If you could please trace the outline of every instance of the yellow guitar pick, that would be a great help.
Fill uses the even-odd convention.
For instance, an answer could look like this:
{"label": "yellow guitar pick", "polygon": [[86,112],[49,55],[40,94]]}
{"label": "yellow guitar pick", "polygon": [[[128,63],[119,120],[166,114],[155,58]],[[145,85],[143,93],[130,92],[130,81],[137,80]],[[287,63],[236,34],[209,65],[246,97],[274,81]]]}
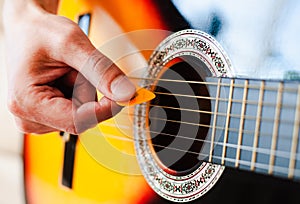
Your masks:
{"label": "yellow guitar pick", "polygon": [[124,102],[117,102],[118,105],[123,106],[130,106],[139,104],[152,100],[154,97],[155,99],[155,94],[148,90],[144,88],[138,87],[137,86],[137,90],[134,96],[130,101]]}

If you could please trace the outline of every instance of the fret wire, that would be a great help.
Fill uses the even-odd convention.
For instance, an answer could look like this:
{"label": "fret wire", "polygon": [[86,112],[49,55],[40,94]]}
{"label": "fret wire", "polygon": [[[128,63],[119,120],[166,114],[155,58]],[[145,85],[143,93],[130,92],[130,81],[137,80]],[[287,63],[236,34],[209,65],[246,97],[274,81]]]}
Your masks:
{"label": "fret wire", "polygon": [[[100,135],[98,132],[94,132],[92,133],[101,136],[103,136],[103,133],[105,134],[105,137],[122,140],[124,141],[131,142],[137,141],[137,139],[131,137],[127,138],[123,137],[125,136],[117,135],[113,135],[109,133],[105,132],[100,132],[102,133]],[[173,137],[177,137],[187,139],[196,141],[201,142],[205,142],[209,143],[212,141],[210,140],[190,138],[180,135],[175,135],[153,131],[147,131],[149,132],[157,134],[160,134]],[[283,158],[290,158],[290,152],[278,150],[275,150],[275,154]],[[270,149],[261,148],[257,148],[257,152],[269,155],[270,153]],[[253,148],[250,146],[241,146],[241,148],[242,150],[253,151]],[[237,145],[235,144],[227,143],[227,146],[233,148],[237,148]],[[297,153],[295,156],[296,160],[299,160],[300,162],[300,153]],[[180,149],[177,150],[182,151],[186,151],[186,152],[198,154],[198,152],[188,151]],[[217,145],[223,145],[223,142],[216,142],[215,140],[214,144]],[[169,146],[160,146],[166,148]],[[149,139],[143,139],[146,140],[151,140]],[[206,153],[205,156],[208,156]],[[215,157],[215,155],[212,156]],[[234,160],[233,157],[232,160]]]}
{"label": "fret wire", "polygon": [[264,93],[264,88],[265,84],[263,80],[261,83],[261,88],[259,94],[259,100],[257,109],[256,120],[255,129],[253,145],[253,149],[251,161],[251,168],[249,168],[253,171],[255,167],[255,163],[257,154],[256,154],[258,143],[258,138],[260,130],[261,117],[262,111],[262,105]]}
{"label": "fret wire", "polygon": [[282,81],[279,85],[277,95],[277,105],[275,111],[275,116],[273,130],[272,140],[271,149],[271,153],[269,163],[269,168],[268,173],[271,174],[273,173],[273,169],[275,160],[275,155],[274,153],[276,149],[278,136],[279,125],[280,115],[281,110],[282,98],[283,85]]}
{"label": "fret wire", "polygon": [[[289,170],[287,167],[275,166],[274,167],[276,168],[276,172],[279,172],[286,175]],[[269,165],[268,164],[260,163],[256,163],[255,166],[263,170],[267,170],[269,169]],[[153,145],[153,146],[170,149],[173,150],[178,151],[185,152],[187,151],[179,149],[172,147],[166,147],[162,145],[154,144]],[[250,161],[244,160],[240,160],[240,164],[250,167],[251,163]],[[188,153],[193,154],[204,157],[205,157],[208,155],[198,152],[189,151]],[[224,158],[225,161],[227,161],[233,164],[235,159],[231,158]],[[213,154],[213,158],[220,160],[224,159],[223,158],[223,157],[218,156],[214,155]],[[300,173],[300,171],[297,172]],[[269,172],[268,174],[270,174]]]}
{"label": "fret wire", "polygon": [[[148,131],[155,134],[161,134],[166,136],[183,138],[184,139],[193,140],[197,142],[202,142],[211,143],[211,141],[210,140],[194,138],[191,138],[180,135],[175,135],[166,133],[162,133],[154,131]],[[290,158],[290,152],[286,151],[276,150],[275,153],[276,155],[281,157],[284,158]],[[257,149],[256,147],[257,152],[260,153],[269,155],[270,153],[270,149],[258,147]],[[249,146],[241,146],[241,150],[252,151],[253,151],[253,147]],[[237,145],[235,144],[227,143],[226,145],[231,148],[237,148]],[[223,145],[223,142],[214,141],[213,144],[214,145]],[[295,157],[296,159],[297,157],[300,161],[300,153],[297,153]]]}
{"label": "fret wire", "polygon": [[[196,126],[210,128],[215,128],[219,130],[227,130],[223,127],[217,126],[213,127],[212,125],[207,125],[199,123],[193,123],[184,121],[172,120],[164,119],[166,118],[151,117],[143,115],[138,115],[147,118],[146,117],[150,119],[158,120],[168,122],[180,123],[183,124]],[[253,135],[255,134],[255,131],[249,130],[242,130],[243,135],[244,134]],[[228,128],[228,131],[231,132],[239,133],[240,130],[235,128]],[[263,137],[272,137],[272,135],[266,133],[262,133],[261,131],[260,136]],[[281,135],[281,138],[290,138],[289,136],[285,135]],[[128,114],[132,116],[138,116],[134,114],[133,114]],[[128,115],[127,113],[126,115]]]}
{"label": "fret wire", "polygon": [[230,84],[233,86],[230,86],[229,94],[228,98],[229,100],[228,102],[227,113],[225,127],[224,139],[223,146],[222,155],[222,159],[221,164],[224,165],[226,152],[226,145],[228,138],[230,117],[231,108],[232,106],[232,102],[233,88],[234,81],[235,80],[231,79]]}
{"label": "fret wire", "polygon": [[[216,98],[212,97],[201,96],[197,96],[181,94],[170,93],[160,92],[152,92],[158,95],[165,95],[174,96],[183,97],[192,98],[203,99],[212,100],[216,100]],[[258,102],[254,101],[246,100],[246,104],[249,105],[258,105]],[[263,101],[263,105],[266,106],[274,106],[274,108],[277,104],[276,103],[264,102]],[[284,104],[283,103],[282,108],[294,108],[296,107],[288,104]],[[243,101],[241,100],[235,99],[231,99],[232,103],[243,103]],[[229,99],[225,98],[219,98],[218,101],[228,102]]]}
{"label": "fret wire", "polygon": [[236,151],[236,158],[235,167],[238,167],[239,163],[238,163],[240,156],[240,148],[242,141],[242,134],[243,136],[242,132],[244,128],[244,118],[246,106],[245,100],[246,101],[248,93],[248,80],[245,80],[244,92],[243,97],[243,101],[241,111],[240,124],[239,128],[238,141],[238,147]]}
{"label": "fret wire", "polygon": [[292,140],[292,144],[290,156],[289,169],[288,178],[292,178],[294,175],[296,161],[295,156],[297,152],[297,149],[299,137],[299,131],[300,113],[300,85],[298,85],[298,92],[296,105],[297,107],[295,111],[295,116]]}
{"label": "fret wire", "polygon": [[[203,81],[205,82],[197,81],[183,80],[165,79],[159,78],[161,79],[146,77],[135,77],[129,76],[130,79],[140,80],[144,80],[161,81],[167,82],[186,83],[200,84],[207,85],[212,85],[216,86],[219,84],[216,82],[211,82]],[[293,92],[297,93],[297,88],[288,87],[284,87],[284,91],[289,92]],[[275,87],[271,87],[267,86],[266,85],[265,90],[270,91],[275,91],[279,90]],[[259,90],[260,88],[260,86],[256,85],[250,85],[249,84],[248,89],[255,89]],[[242,84],[233,84],[234,88],[244,88]],[[231,85],[227,83],[221,83],[220,85],[225,87],[225,86],[229,87]],[[258,79],[246,79],[255,81],[260,80],[260,81],[264,81],[266,80]],[[242,78],[241,78],[241,80],[247,80]],[[213,78],[215,77],[210,77]],[[217,76],[216,78],[218,78]]]}
{"label": "fret wire", "polygon": [[217,115],[216,113],[218,112],[218,106],[219,102],[218,98],[220,97],[220,87],[221,77],[220,79],[219,77],[218,82],[217,90],[215,103],[214,116],[212,127],[211,143],[209,157],[209,162],[211,162],[212,161],[213,149],[215,137],[216,128],[214,127],[216,127]]}
{"label": "fret wire", "polygon": [[[176,110],[187,111],[197,113],[210,114],[212,115],[217,114],[215,115],[226,117],[227,115],[227,113],[218,112],[216,113],[209,111],[196,110],[183,108],[179,108],[167,106],[153,105],[148,105],[151,107],[157,107],[167,109],[172,109]],[[257,116],[246,115],[245,114],[244,119],[249,120],[257,120]],[[274,122],[274,118],[264,118],[260,117],[259,120],[266,122]],[[281,120],[281,123],[286,124],[293,124],[295,123],[287,120]],[[230,113],[230,117],[233,118],[240,118],[240,115],[236,114],[234,114]]]}

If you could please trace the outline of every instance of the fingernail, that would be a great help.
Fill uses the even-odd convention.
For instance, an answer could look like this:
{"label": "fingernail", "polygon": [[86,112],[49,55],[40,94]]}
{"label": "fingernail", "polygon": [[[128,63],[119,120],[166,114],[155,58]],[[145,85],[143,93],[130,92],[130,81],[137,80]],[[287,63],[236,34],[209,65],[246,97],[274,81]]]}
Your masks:
{"label": "fingernail", "polygon": [[136,91],[134,84],[125,76],[121,75],[114,79],[111,84],[111,89],[113,96],[114,100],[119,101],[129,101],[134,95]]}

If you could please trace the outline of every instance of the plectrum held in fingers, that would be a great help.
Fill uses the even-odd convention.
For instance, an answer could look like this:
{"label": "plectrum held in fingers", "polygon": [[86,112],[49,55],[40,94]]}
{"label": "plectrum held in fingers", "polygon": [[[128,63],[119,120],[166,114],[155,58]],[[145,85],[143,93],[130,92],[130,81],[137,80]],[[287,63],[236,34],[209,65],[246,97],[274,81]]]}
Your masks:
{"label": "plectrum held in fingers", "polygon": [[124,102],[117,102],[118,105],[123,106],[130,106],[139,104],[152,100],[154,97],[155,99],[155,94],[148,90],[144,88],[138,87],[137,86],[137,90],[134,96],[130,101]]}

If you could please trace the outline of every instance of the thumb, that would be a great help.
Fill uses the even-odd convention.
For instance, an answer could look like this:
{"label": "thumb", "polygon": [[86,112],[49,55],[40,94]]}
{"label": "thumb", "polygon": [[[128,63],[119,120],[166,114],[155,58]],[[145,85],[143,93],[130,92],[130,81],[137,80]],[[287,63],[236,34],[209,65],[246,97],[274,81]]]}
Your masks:
{"label": "thumb", "polygon": [[117,65],[113,63],[110,59],[94,47],[88,38],[80,28],[74,23],[70,21],[63,28],[65,29],[61,34],[66,36],[62,37],[63,42],[59,43],[61,47],[59,49],[60,56],[57,56],[65,63],[72,67],[78,71],[94,86],[105,96],[110,99],[116,101],[129,101],[134,95],[136,90],[134,85],[128,78],[120,69]]}

